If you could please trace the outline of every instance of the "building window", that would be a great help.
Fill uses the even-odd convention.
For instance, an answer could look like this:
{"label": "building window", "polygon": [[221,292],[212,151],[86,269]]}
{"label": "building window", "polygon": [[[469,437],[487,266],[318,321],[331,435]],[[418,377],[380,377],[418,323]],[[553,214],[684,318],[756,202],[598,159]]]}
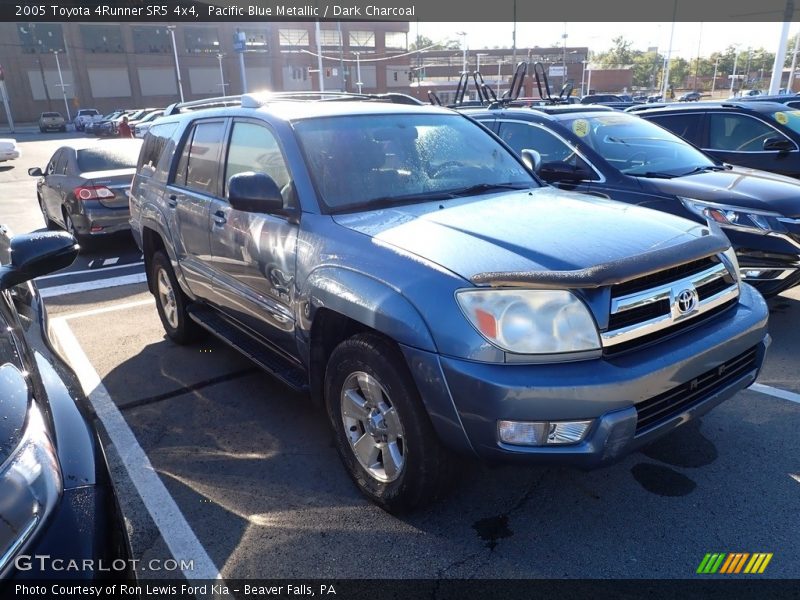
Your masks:
{"label": "building window", "polygon": [[187,27],[184,32],[184,36],[187,52],[200,54],[207,53],[217,53],[220,49],[218,34],[216,28]]}
{"label": "building window", "polygon": [[301,80],[305,81],[308,77],[308,69],[304,67],[291,67],[292,74],[292,79],[296,81]]}
{"label": "building window", "polygon": [[351,31],[349,34],[349,44],[351,48],[369,48],[374,49],[375,45],[375,34],[371,31]]}
{"label": "building window", "polygon": [[81,25],[80,30],[84,48],[86,52],[93,53],[123,53],[124,51],[122,36],[120,27],[115,25]]}
{"label": "building window", "polygon": [[281,47],[300,46],[308,47],[309,41],[308,31],[304,29],[279,29],[279,42]]}
{"label": "building window", "polygon": [[407,51],[407,32],[385,32],[385,45],[386,49]]}
{"label": "building window", "polygon": [[138,54],[157,53],[168,53],[172,52],[171,38],[166,27],[138,26],[134,26],[132,30],[134,46],[134,52]]}
{"label": "building window", "polygon": [[45,23],[17,23],[17,30],[22,48],[22,52],[27,54],[44,53],[51,53],[55,51],[65,52],[65,47],[62,28],[61,24]]}
{"label": "building window", "polygon": [[340,46],[341,37],[339,30],[325,29],[320,29],[320,46],[333,46],[337,47]]}
{"label": "building window", "polygon": [[246,52],[258,52],[265,53],[269,51],[269,31],[266,29],[242,29],[246,38]]}

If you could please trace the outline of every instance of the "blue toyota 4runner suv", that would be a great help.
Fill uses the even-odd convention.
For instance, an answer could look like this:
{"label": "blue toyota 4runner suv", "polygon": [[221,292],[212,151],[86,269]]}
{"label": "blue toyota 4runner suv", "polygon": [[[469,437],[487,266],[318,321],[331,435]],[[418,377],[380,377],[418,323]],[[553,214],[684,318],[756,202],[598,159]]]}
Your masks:
{"label": "blue toyota 4runner suv", "polygon": [[699,224],[646,209],[555,189],[542,184],[498,138],[466,117],[447,109],[333,95],[244,97],[172,106],[146,135],[130,196],[132,230],[145,258],[149,286],[168,337],[185,344],[209,330],[293,388],[306,390],[325,406],[340,456],[355,483],[368,498],[393,513],[410,509],[440,496],[449,487],[453,452],[489,459],[592,467],[609,463],[729,398],[756,380],[768,342],[766,305],[759,294],[739,280],[735,255],[723,235]]}

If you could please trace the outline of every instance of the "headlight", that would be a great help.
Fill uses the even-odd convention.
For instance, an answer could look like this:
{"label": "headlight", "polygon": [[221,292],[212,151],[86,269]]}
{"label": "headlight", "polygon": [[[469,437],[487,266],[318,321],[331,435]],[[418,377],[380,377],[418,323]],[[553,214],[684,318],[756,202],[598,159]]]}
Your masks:
{"label": "headlight", "polygon": [[771,232],[784,233],[788,230],[779,220],[783,215],[779,213],[706,202],[690,198],[681,197],[680,199],[684,206],[693,213],[703,218],[716,223],[723,227],[741,229],[764,234]]}
{"label": "headlight", "polygon": [[26,430],[13,455],[2,465],[0,473],[0,575],[35,531],[46,519],[55,506],[62,491],[62,479],[55,450],[51,442],[40,413],[34,404],[30,410]]}
{"label": "headlight", "polygon": [[470,322],[485,339],[500,349],[516,354],[545,354],[579,352],[600,349],[600,343],[598,331],[592,315],[582,301],[568,291],[556,290],[470,290],[459,291],[456,296],[460,307]]}

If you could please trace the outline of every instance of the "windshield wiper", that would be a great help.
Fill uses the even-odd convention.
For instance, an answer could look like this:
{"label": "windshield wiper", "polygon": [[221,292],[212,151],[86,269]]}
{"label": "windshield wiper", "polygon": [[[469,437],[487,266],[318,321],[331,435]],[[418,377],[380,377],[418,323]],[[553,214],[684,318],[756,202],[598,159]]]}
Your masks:
{"label": "windshield wiper", "polygon": [[661,172],[650,171],[642,173],[625,173],[634,177],[657,178],[669,179],[677,177],[678,175],[671,173]]}
{"label": "windshield wiper", "polygon": [[520,183],[494,183],[496,184],[484,183],[478,184],[458,189],[447,191],[453,197],[470,195],[495,191],[498,190],[513,190],[530,189],[532,186],[528,183],[518,182]]}
{"label": "windshield wiper", "polygon": [[684,176],[702,172],[717,171],[721,171],[728,170],[731,168],[726,166],[720,165],[710,165],[706,166],[697,167],[690,171],[681,175]]}

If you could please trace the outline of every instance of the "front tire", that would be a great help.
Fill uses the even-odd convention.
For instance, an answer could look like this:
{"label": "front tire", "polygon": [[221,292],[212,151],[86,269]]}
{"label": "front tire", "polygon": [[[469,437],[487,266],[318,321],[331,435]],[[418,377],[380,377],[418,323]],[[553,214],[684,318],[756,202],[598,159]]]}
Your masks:
{"label": "front tire", "polygon": [[339,344],[330,356],[325,377],[325,401],[338,452],[353,481],[366,497],[390,513],[403,513],[439,499],[448,491],[452,480],[452,457],[439,441],[402,355],[395,345],[379,335],[367,333],[355,336]]}
{"label": "front tire", "polygon": [[162,324],[168,337],[176,343],[182,345],[189,344],[201,338],[203,331],[199,325],[188,316],[187,309],[189,300],[180,288],[169,259],[164,252],[158,251],[152,256],[151,271],[151,279],[153,283],[157,309]]}

